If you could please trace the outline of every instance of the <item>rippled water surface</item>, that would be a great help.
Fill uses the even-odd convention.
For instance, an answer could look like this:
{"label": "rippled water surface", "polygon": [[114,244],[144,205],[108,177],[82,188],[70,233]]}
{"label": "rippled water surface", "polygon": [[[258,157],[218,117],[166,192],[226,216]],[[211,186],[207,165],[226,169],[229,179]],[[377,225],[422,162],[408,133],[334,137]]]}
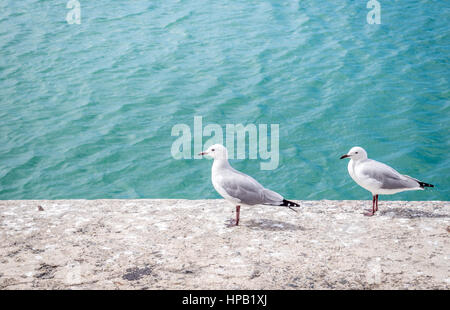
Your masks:
{"label": "rippled water surface", "polygon": [[0,1],[0,199],[119,198],[219,198],[210,183],[210,160],[175,160],[171,154],[171,147],[176,138],[170,135],[174,124],[187,124],[193,130],[194,116],[201,116],[204,124],[279,124],[279,167],[269,171],[260,170],[260,160],[233,160],[231,165],[252,175],[263,184],[293,199],[370,199],[370,194],[356,185],[347,174],[346,162],[338,158],[354,145],[363,146],[372,158],[388,163],[401,172],[436,185],[431,191],[396,194],[389,199],[428,200],[448,200],[450,195],[450,159],[449,27],[450,1],[379,1],[381,5],[381,25],[368,25],[366,1],[218,1],[212,0],[172,1],[81,1],[81,25],[67,24],[67,1],[17,1]]}

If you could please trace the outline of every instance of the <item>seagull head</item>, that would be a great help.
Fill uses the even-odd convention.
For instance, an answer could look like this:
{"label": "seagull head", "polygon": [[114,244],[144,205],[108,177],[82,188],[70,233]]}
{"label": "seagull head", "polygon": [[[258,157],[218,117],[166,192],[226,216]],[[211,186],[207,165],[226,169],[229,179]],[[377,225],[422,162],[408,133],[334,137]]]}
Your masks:
{"label": "seagull head", "polygon": [[340,159],[349,158],[353,160],[358,160],[367,159],[367,153],[363,148],[359,147],[352,147],[348,153],[340,157]]}
{"label": "seagull head", "polygon": [[201,155],[207,155],[213,158],[214,159],[223,159],[227,160],[228,159],[228,155],[227,150],[223,145],[217,144],[213,144],[215,145],[211,145],[207,150],[200,153],[198,154]]}

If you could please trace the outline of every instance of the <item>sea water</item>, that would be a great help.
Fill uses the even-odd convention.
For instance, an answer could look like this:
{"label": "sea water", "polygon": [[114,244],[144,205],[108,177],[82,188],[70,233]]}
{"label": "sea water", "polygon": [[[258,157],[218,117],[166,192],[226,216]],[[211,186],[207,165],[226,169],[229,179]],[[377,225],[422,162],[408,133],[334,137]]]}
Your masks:
{"label": "sea water", "polygon": [[214,124],[226,131],[226,124],[278,126],[278,163],[274,169],[261,170],[262,157],[250,158],[248,149],[245,158],[230,160],[234,167],[254,177],[265,186],[279,192],[289,199],[371,199],[370,193],[356,185],[347,173],[347,161],[338,159],[353,146],[363,146],[371,158],[387,163],[403,173],[437,186],[431,190],[396,194],[388,199],[423,200],[448,200],[450,195],[450,162],[449,23],[450,1],[380,1],[380,23],[368,23],[368,1],[171,0],[157,1],[68,1],[0,1],[0,199],[129,198],[219,198],[210,181],[211,160],[194,158],[194,142],[192,136],[192,157],[176,159],[170,150],[177,137],[171,134],[175,125],[184,124],[193,131],[195,117],[202,117],[203,125]]}

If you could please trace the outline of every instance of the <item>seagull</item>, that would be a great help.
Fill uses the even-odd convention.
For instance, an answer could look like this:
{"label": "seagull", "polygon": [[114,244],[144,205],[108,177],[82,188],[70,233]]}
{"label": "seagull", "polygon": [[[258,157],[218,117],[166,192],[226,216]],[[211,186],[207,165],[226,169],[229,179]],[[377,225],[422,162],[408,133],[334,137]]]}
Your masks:
{"label": "seagull", "polygon": [[368,158],[367,153],[362,147],[352,147],[348,153],[340,157],[340,159],[349,158],[348,171],[352,179],[359,185],[372,193],[373,199],[372,211],[363,214],[367,216],[373,216],[378,209],[378,195],[393,194],[410,190],[422,190],[426,187],[434,187],[434,185],[428,184],[406,175],[401,174],[391,167],[382,163]]}
{"label": "seagull", "polygon": [[296,211],[291,207],[299,207],[299,204],[284,199],[280,194],[265,188],[252,177],[236,170],[232,168],[228,161],[228,153],[226,148],[222,145],[218,144],[214,144],[198,155],[208,155],[214,159],[211,177],[213,186],[220,195],[227,201],[236,206],[236,218],[234,222],[232,220],[230,225],[239,225],[240,211],[240,206],[250,206],[259,204],[277,206],[284,206]]}

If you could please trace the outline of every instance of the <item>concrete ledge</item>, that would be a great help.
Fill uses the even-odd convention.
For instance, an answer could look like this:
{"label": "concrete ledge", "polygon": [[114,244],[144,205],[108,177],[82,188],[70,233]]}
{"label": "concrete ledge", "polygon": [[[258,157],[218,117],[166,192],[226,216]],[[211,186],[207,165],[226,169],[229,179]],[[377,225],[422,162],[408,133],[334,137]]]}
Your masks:
{"label": "concrete ledge", "polygon": [[370,201],[300,201],[301,207],[297,213],[285,208],[260,206],[241,209],[241,226],[229,228],[224,223],[233,216],[233,207],[222,200],[70,200],[42,201],[0,201],[0,289],[7,289],[427,289],[450,289],[450,202],[420,202],[380,201],[380,213],[370,219],[361,214],[372,205]]}

